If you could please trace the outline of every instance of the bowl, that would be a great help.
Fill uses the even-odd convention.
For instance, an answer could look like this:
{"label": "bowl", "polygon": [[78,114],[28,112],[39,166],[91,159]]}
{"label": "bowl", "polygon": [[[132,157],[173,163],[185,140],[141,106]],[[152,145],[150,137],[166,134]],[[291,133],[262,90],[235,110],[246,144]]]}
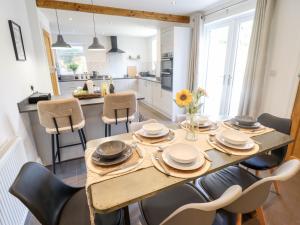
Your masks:
{"label": "bowl", "polygon": [[112,160],[117,158],[120,157],[126,148],[126,144],[124,142],[116,140],[111,141],[105,142],[104,142],[97,147],[96,151],[99,155],[102,158],[106,160]]}
{"label": "bowl", "polygon": [[169,146],[167,152],[169,156],[173,161],[184,164],[188,164],[196,161],[197,158],[199,154],[196,148],[190,145],[181,143],[177,143],[179,144],[176,144]]}
{"label": "bowl", "polygon": [[204,124],[208,121],[208,117],[206,116],[200,115],[196,115],[194,121],[196,124],[200,124],[200,125]]}
{"label": "bowl", "polygon": [[253,126],[257,121],[258,120],[250,116],[237,116],[233,119],[237,122],[239,123],[237,124],[248,126]]}
{"label": "bowl", "polygon": [[157,123],[149,123],[144,125],[143,124],[143,129],[147,134],[151,134],[154,135],[159,133],[163,130],[165,126],[163,124]]}
{"label": "bowl", "polygon": [[233,130],[225,130],[220,133],[220,135],[224,140],[230,144],[235,145],[243,145],[245,144],[249,141],[249,137],[245,134],[239,131]]}

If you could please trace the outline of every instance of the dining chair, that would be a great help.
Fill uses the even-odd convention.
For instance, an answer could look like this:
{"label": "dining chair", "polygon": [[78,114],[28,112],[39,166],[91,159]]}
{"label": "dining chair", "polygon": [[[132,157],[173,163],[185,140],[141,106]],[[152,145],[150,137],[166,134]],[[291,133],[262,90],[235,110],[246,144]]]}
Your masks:
{"label": "dining chair", "polygon": [[295,175],[300,169],[300,161],[297,159],[286,161],[275,170],[271,176],[262,179],[256,176],[244,169],[238,166],[231,166],[219,171],[200,178],[196,182],[196,186],[207,199],[212,200],[217,199],[221,196],[223,191],[234,185],[238,185],[242,187],[243,191],[241,196],[233,202],[224,208],[228,212],[236,214],[237,219],[236,225],[242,225],[242,214],[249,213],[255,211],[261,225],[265,225],[266,224],[262,207],[268,196],[271,186],[274,181],[286,181]]}
{"label": "dining chair", "polygon": [[157,120],[153,119],[150,119],[145,121],[139,122],[132,122],[129,127],[129,131],[131,132],[135,132],[139,130],[143,127],[143,125],[151,123],[157,123]]}
{"label": "dining chair", "polygon": [[141,214],[141,223],[147,225],[181,225],[185,224],[194,225],[230,225],[225,221],[229,221],[226,214],[216,216],[216,210],[226,206],[236,200],[241,194],[241,187],[237,185],[228,188],[217,200],[209,202],[206,199],[192,184],[188,183],[168,189],[152,197],[143,200],[139,203]]}
{"label": "dining chair", "polygon": [[[271,172],[283,162],[285,158],[287,151],[288,146],[283,146],[268,153],[262,154],[251,158],[240,163],[242,165],[248,168],[255,170],[257,176],[259,175],[259,171],[268,170]],[[282,118],[277,117],[267,113],[264,113],[258,117],[258,122],[267,127],[273,128],[278,131],[289,135],[290,134],[291,126],[291,121],[290,119]],[[278,195],[279,193],[279,186],[277,181],[275,181],[274,184],[275,189],[277,193]]]}
{"label": "dining chair", "polygon": [[[29,162],[24,164],[9,190],[9,192],[20,200],[25,205],[41,224],[46,225],[90,225],[90,215],[85,188],[75,187],[68,186],[58,179],[56,176],[43,166],[34,162]],[[95,214],[95,225],[119,225],[123,224],[123,210],[119,210],[106,214]]]}
{"label": "dining chair", "polygon": [[[61,149],[64,148],[76,145],[82,145],[83,150],[85,150],[86,141],[86,137],[83,129],[85,125],[85,121],[81,107],[78,99],[74,98],[70,98],[66,99],[60,99],[48,101],[38,101],[37,106],[38,114],[40,123],[51,136],[52,154],[52,167],[54,174],[56,170],[56,160],[58,157],[58,162],[61,163]],[[60,143],[60,135],[66,133],[74,132],[78,131],[80,143],[76,143],[62,146]]]}
{"label": "dining chair", "polygon": [[128,91],[129,92],[123,92],[106,95],[104,98],[104,102],[102,120],[104,122],[105,126],[105,137],[110,136],[111,136],[111,125],[113,124],[117,125],[119,123],[125,123],[127,132],[129,132],[129,130],[128,123],[129,123],[135,119],[134,115],[137,111],[137,105],[136,94],[137,93]]}

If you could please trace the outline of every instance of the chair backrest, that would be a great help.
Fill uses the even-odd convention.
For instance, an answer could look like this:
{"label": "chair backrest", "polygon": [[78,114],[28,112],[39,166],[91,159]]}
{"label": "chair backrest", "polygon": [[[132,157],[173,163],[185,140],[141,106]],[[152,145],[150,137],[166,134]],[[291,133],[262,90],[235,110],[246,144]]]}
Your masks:
{"label": "chair backrest", "polygon": [[248,213],[260,207],[264,203],[267,198],[270,191],[271,184],[275,181],[284,181],[289,179],[295,175],[300,169],[300,162],[297,158],[293,160],[290,160],[284,163],[278,168],[274,172],[271,176],[262,179],[256,182],[244,190],[240,198],[239,198],[231,204],[224,208],[227,210],[234,213]]}
{"label": "chair backrest", "polygon": [[223,193],[221,197],[214,201],[209,202],[205,203],[193,203],[185,205],[181,207],[176,210],[159,225],[180,225],[184,224],[195,225],[199,225],[201,222],[201,225],[212,225],[215,218],[216,210],[222,208],[226,206],[234,201],[239,198],[242,192],[242,188],[238,185],[234,185],[229,188]]}
{"label": "chair backrest", "polygon": [[[258,122],[265,126],[270,127],[282,133],[288,134],[289,136],[291,129],[291,120],[286,118],[280,118],[267,113],[262,113],[258,118]],[[277,156],[280,161],[280,163],[284,160],[287,150],[288,146],[285,146],[278,149],[272,151],[271,154],[273,154]]]}
{"label": "chair backrest", "polygon": [[70,197],[80,189],[74,188],[66,185],[57,178],[47,169],[43,166],[37,163],[29,162],[24,164],[14,182],[10,188],[9,192],[20,200],[31,212],[39,221],[42,225],[57,225],[60,213],[65,204],[70,198]]}
{"label": "chair backrest", "polygon": [[67,99],[60,99],[48,101],[38,101],[37,106],[40,123],[43,127],[50,129],[56,129],[56,124],[58,128],[69,127],[72,125],[74,126],[80,124],[84,119],[83,113],[78,99],[74,98]]}
{"label": "chair backrest", "polygon": [[132,122],[129,127],[130,128],[130,132],[135,132],[139,130],[143,127],[143,125],[150,123],[157,123],[157,120],[153,119],[150,119],[145,121],[139,122]]}
{"label": "chair backrest", "polygon": [[103,116],[113,119],[119,118],[128,117],[132,116],[137,110],[137,106],[136,93],[134,92],[119,92],[121,93],[116,93],[107,95],[104,97]]}

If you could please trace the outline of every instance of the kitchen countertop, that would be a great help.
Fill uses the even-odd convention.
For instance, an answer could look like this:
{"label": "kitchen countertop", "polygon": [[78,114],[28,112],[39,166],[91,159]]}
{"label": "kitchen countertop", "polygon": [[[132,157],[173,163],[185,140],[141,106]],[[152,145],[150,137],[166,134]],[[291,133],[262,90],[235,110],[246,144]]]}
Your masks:
{"label": "kitchen countertop", "polygon": [[[37,111],[37,104],[29,104],[28,101],[28,97],[18,103],[18,108],[20,113],[32,112]],[[101,98],[85,99],[79,100],[82,107],[83,106],[87,106],[91,105],[104,104],[104,99],[102,96]],[[51,98],[52,100],[57,99],[67,98],[71,98],[74,96],[70,95],[65,95],[63,96],[51,96]],[[137,96],[137,100],[143,100],[144,98],[145,97],[139,96]]]}
{"label": "kitchen countertop", "polygon": [[[130,79],[139,79],[146,80],[158,83],[162,82],[161,81],[156,79],[156,77],[120,77],[118,78],[112,78],[112,80]],[[59,82],[66,82],[87,81],[87,79],[75,79],[71,80],[59,80]],[[94,78],[96,79],[91,79],[94,80],[105,80],[101,78]],[[108,80],[110,79],[105,79]]]}

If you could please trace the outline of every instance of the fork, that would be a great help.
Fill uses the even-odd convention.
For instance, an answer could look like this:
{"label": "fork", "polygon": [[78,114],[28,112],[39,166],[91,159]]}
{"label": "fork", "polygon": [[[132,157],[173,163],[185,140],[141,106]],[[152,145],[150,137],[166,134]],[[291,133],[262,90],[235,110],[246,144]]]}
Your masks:
{"label": "fork", "polygon": [[170,176],[171,175],[168,169],[162,160],[161,151],[162,150],[158,150],[157,152],[153,154],[153,155],[155,159],[159,164],[162,168],[167,176]]}

